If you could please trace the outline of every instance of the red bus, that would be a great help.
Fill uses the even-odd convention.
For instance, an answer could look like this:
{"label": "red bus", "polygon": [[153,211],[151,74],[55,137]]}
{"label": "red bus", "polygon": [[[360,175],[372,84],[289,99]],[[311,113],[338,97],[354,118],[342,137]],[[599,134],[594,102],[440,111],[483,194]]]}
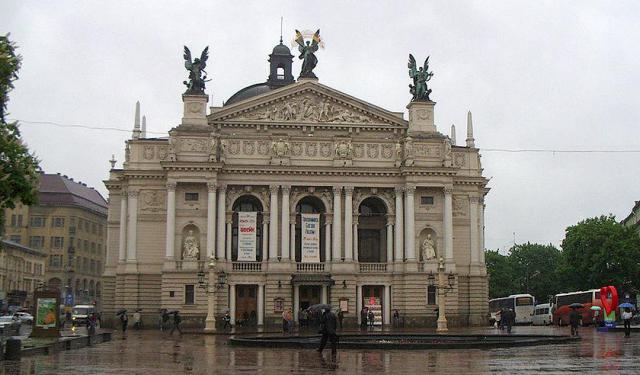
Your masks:
{"label": "red bus", "polygon": [[[600,299],[600,289],[592,289],[592,290],[558,294],[553,297],[553,323],[560,326],[569,324],[569,314],[572,309],[568,306],[574,303],[580,303],[584,307],[578,310],[582,316],[581,325],[593,324],[595,315],[591,307],[596,306],[602,307]],[[603,318],[603,313],[599,312],[596,319],[599,323]]]}

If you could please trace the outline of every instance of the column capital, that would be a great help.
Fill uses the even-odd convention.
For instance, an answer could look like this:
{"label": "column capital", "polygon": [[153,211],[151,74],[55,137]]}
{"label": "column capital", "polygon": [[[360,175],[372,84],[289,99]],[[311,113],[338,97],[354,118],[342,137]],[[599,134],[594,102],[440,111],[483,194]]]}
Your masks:
{"label": "column capital", "polygon": [[415,192],[416,188],[417,187],[413,184],[407,184],[404,189],[407,194],[413,194]]}
{"label": "column capital", "polygon": [[291,190],[291,186],[289,185],[281,185],[281,189],[284,195],[285,194],[289,194]]}
{"label": "column capital", "polygon": [[136,199],[138,197],[139,191],[137,188],[129,188],[127,192],[128,197]]}
{"label": "column capital", "polygon": [[341,194],[341,193],[343,186],[339,185],[333,185],[332,187],[334,195],[338,195]]}
{"label": "column capital", "polygon": [[177,183],[174,181],[169,181],[171,182],[167,182],[166,185],[167,191],[175,191],[177,186]]}
{"label": "column capital", "polygon": [[221,191],[219,192],[226,192],[228,185],[226,183],[222,183],[218,182],[217,184],[217,188]]}
{"label": "column capital", "polygon": [[394,187],[394,191],[396,195],[396,197],[397,197],[402,195],[404,191],[404,187],[402,186],[396,186]]}
{"label": "column capital", "polygon": [[453,190],[453,186],[449,185],[443,187],[443,190],[446,195],[449,195],[453,194],[454,188]]}
{"label": "column capital", "polygon": [[481,200],[481,198],[476,196],[469,196],[470,203],[473,204],[479,204]]}
{"label": "column capital", "polygon": [[354,189],[354,187],[352,186],[344,186],[345,195],[351,195],[353,193]]}
{"label": "column capital", "polygon": [[215,182],[208,182],[207,185],[208,192],[212,192],[215,193],[217,189],[217,183]]}
{"label": "column capital", "polygon": [[279,187],[279,185],[269,185],[269,189],[272,194],[277,194]]}

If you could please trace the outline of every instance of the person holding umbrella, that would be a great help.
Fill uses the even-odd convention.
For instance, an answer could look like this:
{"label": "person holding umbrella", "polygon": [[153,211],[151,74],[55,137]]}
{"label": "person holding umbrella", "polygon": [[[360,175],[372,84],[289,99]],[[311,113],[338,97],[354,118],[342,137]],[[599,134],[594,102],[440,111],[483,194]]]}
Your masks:
{"label": "person holding umbrella", "polygon": [[126,309],[122,309],[117,312],[117,315],[119,315],[121,323],[122,330],[123,336],[124,334],[125,336],[128,325],[128,318],[127,311]]}
{"label": "person holding umbrella", "polygon": [[333,358],[335,358],[337,351],[338,337],[336,333],[337,325],[337,319],[336,315],[332,312],[330,308],[322,309],[322,311],[320,326],[320,332],[322,335],[319,348],[316,350],[321,354],[328,340],[331,342],[331,353]]}
{"label": "person holding umbrella", "polygon": [[578,336],[578,328],[580,324],[582,317],[578,310],[578,309],[583,308],[583,305],[579,303],[574,303],[568,306],[572,309],[572,310],[570,314],[569,315],[569,320],[571,328],[571,336]]}
{"label": "person holding umbrella", "polygon": [[629,303],[623,303],[619,305],[619,307],[624,309],[624,310],[621,315],[622,318],[624,322],[624,327],[625,337],[630,337],[631,327],[631,320],[633,316],[631,310],[633,307],[633,305]]}

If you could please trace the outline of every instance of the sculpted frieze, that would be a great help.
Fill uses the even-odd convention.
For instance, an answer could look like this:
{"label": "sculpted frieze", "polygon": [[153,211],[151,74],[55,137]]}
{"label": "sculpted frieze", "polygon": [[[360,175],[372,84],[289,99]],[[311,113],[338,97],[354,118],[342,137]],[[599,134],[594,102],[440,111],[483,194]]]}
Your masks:
{"label": "sculpted frieze", "polygon": [[321,156],[327,158],[331,156],[331,144],[326,142],[320,144],[320,152]]}
{"label": "sculpted frieze", "polygon": [[267,107],[249,111],[239,115],[236,119],[251,120],[282,121],[287,122],[309,122],[332,123],[373,123],[372,118],[361,112],[325,98],[312,94],[306,94],[295,97],[287,98],[280,102],[273,103]]}
{"label": "sculpted frieze", "polygon": [[186,138],[182,138],[180,141],[180,150],[188,152],[202,152],[206,151],[207,146],[206,141],[202,139]]}
{"label": "sculpted frieze", "polygon": [[310,157],[314,157],[317,155],[317,151],[318,147],[316,142],[307,142],[305,143],[306,145],[305,154]]}
{"label": "sculpted frieze", "polygon": [[393,156],[393,145],[387,144],[383,144],[382,147],[382,157],[385,159],[391,159]]}
{"label": "sculpted frieze", "polygon": [[157,154],[159,159],[162,160],[166,160],[167,156],[167,146],[159,146],[157,149]]}
{"label": "sculpted frieze", "polygon": [[378,158],[379,152],[379,145],[377,144],[367,144],[367,154],[368,158],[373,159],[374,159]]}
{"label": "sculpted frieze", "polygon": [[155,152],[154,151],[154,146],[150,145],[145,145],[144,148],[143,152],[143,156],[145,160],[152,160],[154,157]]}
{"label": "sculpted frieze", "polygon": [[350,140],[340,140],[342,141],[338,141],[335,145],[335,156],[340,159],[344,159],[351,158],[353,155],[354,151],[353,146]]}
{"label": "sculpted frieze", "polygon": [[239,153],[240,151],[240,142],[237,140],[229,140],[228,143],[228,152],[231,154],[235,155]]}
{"label": "sculpted frieze", "polygon": [[166,193],[161,190],[143,190],[140,195],[141,199],[140,200],[141,204],[140,211],[150,213],[161,211],[165,209],[166,199]]}
{"label": "sculpted frieze", "polygon": [[243,153],[246,155],[253,155],[255,152],[255,141],[243,141]]}
{"label": "sculpted frieze", "polygon": [[453,215],[455,217],[465,217],[467,213],[468,209],[468,197],[463,195],[455,195],[452,197]]}
{"label": "sculpted frieze", "polygon": [[301,156],[303,152],[303,143],[301,142],[293,142],[291,146],[291,152],[293,156]]}
{"label": "sculpted frieze", "polygon": [[267,142],[265,141],[259,141],[258,140],[257,145],[258,154],[263,155],[267,155],[269,151],[269,147]]}
{"label": "sculpted frieze", "polygon": [[360,144],[355,144],[355,146],[353,148],[353,153],[355,158],[363,158],[364,156],[364,145]]}
{"label": "sculpted frieze", "polygon": [[461,153],[456,153],[454,157],[454,165],[458,167],[461,167],[465,165],[465,155]]}

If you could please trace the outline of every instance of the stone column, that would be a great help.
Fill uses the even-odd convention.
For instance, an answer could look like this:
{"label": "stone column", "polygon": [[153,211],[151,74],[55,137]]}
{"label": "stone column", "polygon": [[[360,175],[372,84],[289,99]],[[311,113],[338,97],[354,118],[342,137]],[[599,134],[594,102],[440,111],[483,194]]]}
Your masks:
{"label": "stone column", "polygon": [[296,237],[295,224],[295,220],[294,218],[290,224],[290,232],[289,230],[290,238],[289,246],[290,250],[290,260],[294,262],[295,262],[296,248]]}
{"label": "stone column", "polygon": [[127,217],[127,199],[128,199],[126,191],[122,187],[121,192],[120,217],[119,236],[119,256],[118,258],[119,262],[126,262],[126,246],[127,242],[126,239]]}
{"label": "stone column", "polygon": [[325,237],[324,241],[325,247],[325,262],[330,262],[332,258],[331,249],[331,224],[326,219],[325,226],[325,234],[324,232]]}
{"label": "stone column", "polygon": [[353,222],[353,258],[355,262],[359,262],[359,258],[358,247],[359,249],[358,242],[358,230],[359,218],[357,215]]}
{"label": "stone column", "polygon": [[393,224],[391,220],[392,219],[388,219],[386,226],[386,247],[387,245],[386,254],[386,262],[390,264],[393,260]]}
{"label": "stone column", "polygon": [[268,234],[269,220],[266,214],[264,213],[263,212],[262,241],[262,261],[265,262],[268,258],[268,252],[269,236]]}
{"label": "stone column", "polygon": [[469,199],[470,233],[470,259],[472,265],[477,265],[479,262],[479,239],[478,204],[478,197],[470,196]]}
{"label": "stone column", "polygon": [[485,254],[484,250],[485,248],[484,225],[484,212],[485,208],[484,199],[480,197],[479,204],[479,222],[480,220],[479,229],[480,233],[479,234],[480,239],[479,240],[480,246],[479,244],[479,248],[480,256],[479,257],[481,265],[485,266]]}
{"label": "stone column", "polygon": [[232,261],[232,235],[231,237],[232,231],[232,218],[230,215],[226,220],[226,233],[228,233],[228,236],[226,236],[226,258],[228,261]]}
{"label": "stone column", "polygon": [[257,325],[261,327],[264,323],[264,284],[260,284],[258,285],[257,306]]}
{"label": "stone column", "polygon": [[216,183],[211,182],[207,184],[208,191],[207,210],[207,258],[215,257],[216,237],[216,232],[215,234],[216,226],[216,190],[217,186]]}
{"label": "stone column", "polygon": [[167,201],[166,224],[166,239],[165,258],[168,260],[175,260],[175,218],[176,200],[175,191],[177,186],[176,182],[169,182],[166,184],[167,192]]}
{"label": "stone column", "polygon": [[231,325],[235,325],[236,308],[236,291],[235,289],[236,285],[234,284],[230,284],[229,287],[229,301],[230,323]]}
{"label": "stone column", "polygon": [[403,229],[403,202],[402,198],[403,192],[403,188],[399,186],[394,187],[395,195],[395,222],[394,253],[394,260],[397,262],[402,262],[404,258],[403,253],[403,236],[404,238]]}
{"label": "stone column", "polygon": [[345,257],[345,261],[350,262],[353,260],[353,240],[352,235],[353,231],[352,222],[353,213],[352,204],[352,195],[354,188],[351,186],[344,186],[345,196],[344,219],[345,220],[344,225],[345,230],[344,235]]}
{"label": "stone column", "polygon": [[362,285],[358,284],[357,286],[356,295],[356,312],[358,325],[360,325],[362,321],[361,319],[360,312],[363,308],[362,303],[363,298],[362,295]]}
{"label": "stone column", "polygon": [[299,284],[294,284],[293,306],[294,320],[295,322],[299,322],[299,320],[298,311],[300,307],[299,303],[300,301]]}
{"label": "stone column", "polygon": [[226,208],[226,185],[219,185],[218,188],[219,188],[217,210],[217,218],[216,222],[217,226],[217,236],[216,257],[219,259],[223,259],[225,256],[225,230]]}
{"label": "stone column", "polygon": [[405,253],[407,262],[416,262],[415,249],[415,219],[414,208],[415,202],[414,198],[415,186],[411,185],[407,185],[405,188],[405,224],[406,228],[405,249]]}
{"label": "stone column", "polygon": [[137,262],[137,209],[138,191],[131,189],[128,192],[128,200],[127,204],[128,208],[128,226],[127,230],[128,234],[127,241],[127,262]]}
{"label": "stone column", "polygon": [[333,186],[333,218],[332,249],[332,261],[335,262],[339,261],[341,258],[341,240],[342,236],[341,231],[341,217],[342,213],[341,208],[341,194],[342,186]]}
{"label": "stone column", "polygon": [[284,261],[288,261],[290,258],[290,242],[289,244],[290,236],[290,225],[289,221],[290,217],[289,206],[289,202],[290,186],[283,185],[281,188],[282,194],[281,217],[281,259]]}
{"label": "stone column", "polygon": [[323,304],[327,304],[328,302],[328,286],[326,285],[322,285],[321,296],[321,303]]}
{"label": "stone column", "polygon": [[391,295],[390,291],[391,287],[388,283],[384,287],[384,297],[383,304],[384,302],[383,311],[383,325],[389,325],[390,323],[391,309]]}
{"label": "stone column", "polygon": [[270,209],[269,242],[269,261],[276,261],[277,257],[278,231],[278,195],[279,185],[270,185]]}
{"label": "stone column", "polygon": [[445,247],[445,256],[446,260],[453,260],[453,227],[452,204],[452,198],[453,188],[449,186],[444,188],[444,229],[445,235],[444,239]]}

